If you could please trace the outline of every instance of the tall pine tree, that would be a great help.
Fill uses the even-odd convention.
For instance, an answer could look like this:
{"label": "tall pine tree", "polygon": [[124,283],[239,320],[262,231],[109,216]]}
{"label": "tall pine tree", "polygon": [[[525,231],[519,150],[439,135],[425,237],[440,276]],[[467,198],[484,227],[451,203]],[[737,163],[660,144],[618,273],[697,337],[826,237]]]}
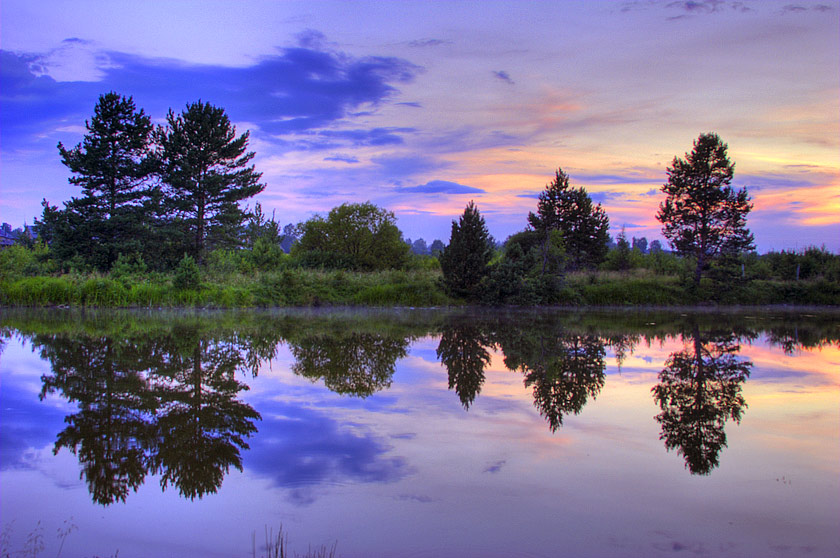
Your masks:
{"label": "tall pine tree", "polygon": [[530,226],[542,235],[544,242],[548,242],[551,230],[561,230],[567,258],[567,265],[572,269],[595,267],[605,259],[607,254],[609,219],[599,203],[594,207],[591,199],[584,188],[574,188],[569,186],[569,178],[561,169],[557,170],[555,180],[547,185],[545,190],[540,193],[537,214],[530,213],[528,219]]}
{"label": "tall pine tree", "polygon": [[468,298],[477,298],[480,281],[488,274],[488,265],[494,252],[494,244],[483,219],[473,201],[470,201],[458,222],[453,221],[449,245],[445,247],[439,258],[446,290],[452,295]]}
{"label": "tall pine tree", "polygon": [[79,256],[88,264],[104,270],[109,269],[120,253],[140,253],[142,249],[143,212],[141,208],[147,181],[152,169],[148,159],[152,129],[151,119],[141,109],[137,111],[132,98],[110,92],[99,97],[93,116],[85,125],[87,132],[81,143],[69,150],[60,142],[58,146],[62,162],[73,174],[69,182],[82,188],[82,196],[66,202],[63,237],[57,240],[67,253]]}
{"label": "tall pine tree", "polygon": [[250,163],[255,153],[247,151],[249,131],[237,137],[235,128],[223,109],[198,101],[187,106],[185,111],[176,116],[170,109],[167,118],[167,128],[158,128],[155,134],[159,147],[159,171],[171,208],[171,214],[188,238],[188,252],[201,262],[206,254],[212,248],[236,244],[238,231],[247,214],[237,203],[261,192],[265,186],[259,182],[261,175]]}
{"label": "tall pine tree", "polygon": [[666,194],[666,200],[661,203],[656,217],[663,225],[663,234],[679,254],[695,258],[694,283],[699,284],[703,272],[712,260],[720,256],[736,256],[753,248],[753,236],[746,227],[746,217],[752,207],[746,188],[736,191],[730,186],[734,173],[734,164],[729,159],[727,153],[728,147],[717,134],[701,134],[695,142],[691,153],[687,153],[685,159],[675,157],[671,165],[667,169],[668,181],[660,190]]}

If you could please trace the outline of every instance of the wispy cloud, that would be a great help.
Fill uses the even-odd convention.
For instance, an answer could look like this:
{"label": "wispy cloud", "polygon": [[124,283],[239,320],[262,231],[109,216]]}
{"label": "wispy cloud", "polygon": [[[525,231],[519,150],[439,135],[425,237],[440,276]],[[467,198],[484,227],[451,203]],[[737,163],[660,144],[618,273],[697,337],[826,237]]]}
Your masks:
{"label": "wispy cloud", "polygon": [[397,190],[404,193],[439,194],[462,194],[485,193],[485,190],[453,182],[442,180],[432,180],[425,184],[408,187],[398,187]]}
{"label": "wispy cloud", "polygon": [[493,71],[493,75],[498,79],[511,85],[513,85],[516,83],[514,81],[506,71]]}

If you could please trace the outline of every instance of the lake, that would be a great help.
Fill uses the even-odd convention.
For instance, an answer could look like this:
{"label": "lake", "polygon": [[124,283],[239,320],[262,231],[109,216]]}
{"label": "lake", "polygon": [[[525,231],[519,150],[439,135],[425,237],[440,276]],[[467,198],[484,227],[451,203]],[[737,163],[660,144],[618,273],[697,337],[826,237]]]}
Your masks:
{"label": "lake", "polygon": [[0,501],[3,556],[269,556],[265,541],[283,528],[291,552],[357,557],[840,556],[840,314],[824,310],[663,311],[463,310],[112,311],[3,309],[0,318]]}

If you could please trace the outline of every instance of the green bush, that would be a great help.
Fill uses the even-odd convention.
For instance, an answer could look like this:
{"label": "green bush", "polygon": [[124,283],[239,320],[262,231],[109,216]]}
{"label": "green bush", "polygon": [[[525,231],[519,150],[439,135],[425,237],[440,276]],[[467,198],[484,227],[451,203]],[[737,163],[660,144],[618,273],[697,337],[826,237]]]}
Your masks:
{"label": "green bush", "polygon": [[173,286],[179,291],[198,289],[201,279],[199,267],[192,257],[185,255],[179,263],[173,278]]}

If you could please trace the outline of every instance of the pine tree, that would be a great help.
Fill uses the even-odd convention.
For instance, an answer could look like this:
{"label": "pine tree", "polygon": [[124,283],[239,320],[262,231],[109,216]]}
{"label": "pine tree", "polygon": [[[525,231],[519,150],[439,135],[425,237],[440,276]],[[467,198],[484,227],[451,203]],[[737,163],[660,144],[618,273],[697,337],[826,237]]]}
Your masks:
{"label": "pine tree", "polygon": [[66,205],[66,211],[75,213],[64,221],[79,225],[64,231],[72,237],[58,240],[80,255],[87,263],[108,270],[121,252],[140,252],[142,248],[143,213],[140,208],[145,194],[146,182],[152,171],[148,158],[150,147],[152,128],[151,120],[142,109],[136,110],[132,97],[123,97],[112,91],[99,97],[92,119],[85,122],[87,133],[81,143],[69,150],[60,142],[58,146],[62,162],[74,175],[69,179],[69,183],[82,187],[82,198],[73,198]]}
{"label": "pine tree", "polygon": [[699,284],[704,270],[712,260],[721,255],[735,256],[753,248],[753,236],[746,227],[746,217],[752,207],[746,188],[736,191],[730,186],[734,173],[734,163],[730,162],[727,153],[728,147],[717,134],[701,134],[695,142],[691,153],[686,153],[686,159],[675,158],[667,169],[668,181],[660,190],[668,196],[660,206],[656,217],[663,225],[663,234],[680,255],[693,257],[696,261],[694,283]]}
{"label": "pine tree", "polygon": [[236,131],[223,109],[199,101],[187,106],[186,110],[177,116],[170,110],[167,117],[167,127],[157,129],[155,135],[159,144],[159,172],[171,205],[170,210],[186,234],[189,244],[187,252],[193,254],[200,263],[209,249],[237,244],[239,229],[247,214],[237,203],[261,192],[266,186],[260,183],[261,173],[256,172],[253,165],[248,166],[255,154],[247,151],[249,132],[236,137]]}
{"label": "pine tree", "polygon": [[551,230],[561,230],[566,253],[568,266],[572,269],[591,268],[603,262],[607,254],[609,219],[600,204],[593,206],[592,201],[584,188],[574,188],[569,186],[569,178],[561,169],[557,170],[555,180],[549,183],[539,197],[537,214],[530,213],[528,219],[530,226],[542,235],[547,243],[549,236]]}
{"label": "pine tree", "polygon": [[468,298],[478,297],[478,288],[481,281],[488,273],[488,265],[494,252],[494,243],[483,218],[471,200],[457,223],[453,220],[449,244],[444,249],[439,257],[445,286],[450,295]]}

